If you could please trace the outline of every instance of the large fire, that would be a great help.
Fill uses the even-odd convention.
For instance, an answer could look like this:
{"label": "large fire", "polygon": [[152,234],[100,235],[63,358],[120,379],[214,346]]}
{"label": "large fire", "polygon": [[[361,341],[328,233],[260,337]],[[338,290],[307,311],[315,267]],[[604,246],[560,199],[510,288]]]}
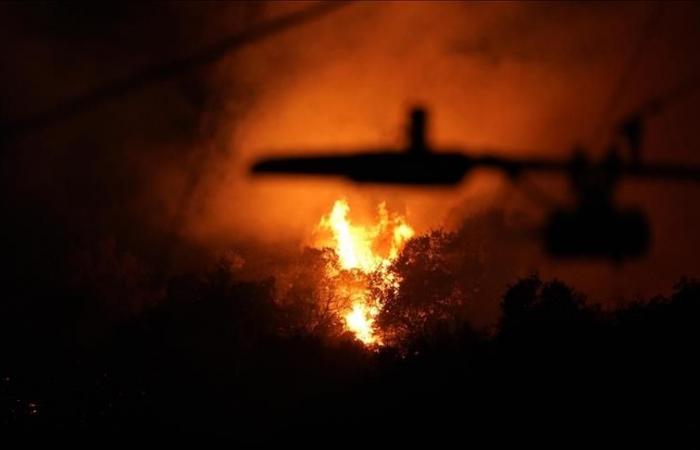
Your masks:
{"label": "large fire", "polygon": [[[378,220],[374,225],[365,226],[351,223],[348,217],[350,208],[346,200],[337,200],[330,213],[322,218],[318,226],[315,246],[333,248],[338,265],[329,265],[326,275],[338,281],[335,287],[339,295],[348,299],[348,303],[335,312],[341,317],[345,328],[354,334],[356,338],[368,346],[379,346],[383,344],[381,333],[375,325],[375,320],[383,306],[381,300],[370,293],[369,284],[370,276],[375,282],[375,288],[386,291],[398,289],[401,280],[391,269],[391,264],[397,257],[405,244],[414,234],[414,230],[401,215],[389,213],[384,202],[380,204],[378,210]],[[339,271],[354,276],[354,283],[342,283]]]}

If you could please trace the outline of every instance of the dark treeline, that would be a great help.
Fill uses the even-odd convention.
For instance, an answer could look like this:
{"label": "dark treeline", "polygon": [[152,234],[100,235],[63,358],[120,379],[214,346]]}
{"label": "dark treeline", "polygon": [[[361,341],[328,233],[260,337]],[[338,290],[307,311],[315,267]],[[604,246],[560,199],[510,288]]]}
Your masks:
{"label": "dark treeline", "polygon": [[509,286],[500,300],[501,318],[494,333],[478,333],[468,325],[440,319],[405,338],[401,345],[369,352],[347,335],[327,336],[297,326],[299,310],[280,304],[273,279],[250,283],[237,280],[230,264],[221,263],[204,275],[184,275],[171,279],[163,299],[103,330],[89,330],[77,338],[78,320],[71,317],[94,291],[65,292],[51,297],[55,307],[42,312],[23,310],[9,299],[3,303],[0,420],[5,429],[75,433],[92,432],[167,435],[196,432],[248,442],[271,441],[324,442],[325,436],[367,442],[371,440],[410,441],[416,438],[501,441],[543,439],[572,443],[612,436],[626,443],[657,441],[667,446],[690,439],[698,433],[698,381],[697,354],[700,282],[683,279],[670,296],[635,302],[613,312],[587,304],[584,296],[565,284],[532,276]]}

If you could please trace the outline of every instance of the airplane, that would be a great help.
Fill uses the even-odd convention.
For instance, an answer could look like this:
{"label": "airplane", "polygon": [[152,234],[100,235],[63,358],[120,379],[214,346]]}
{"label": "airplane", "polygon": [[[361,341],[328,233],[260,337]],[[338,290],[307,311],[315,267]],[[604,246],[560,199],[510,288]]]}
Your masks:
{"label": "airplane", "polygon": [[509,172],[518,171],[525,164],[532,168],[539,167],[546,170],[551,163],[537,160],[515,162],[493,157],[472,157],[461,151],[448,149],[434,150],[426,140],[426,132],[427,112],[421,108],[415,108],[411,111],[406,147],[397,149],[371,149],[348,155],[328,154],[264,159],[253,166],[252,171],[255,175],[274,174],[296,174],[344,177],[359,183],[418,185],[455,185],[461,182],[464,176],[474,167],[500,167]]}
{"label": "airplane", "polygon": [[593,160],[582,150],[577,148],[569,159],[528,158],[507,158],[489,152],[476,156],[471,152],[455,149],[432,149],[426,138],[427,112],[422,108],[415,108],[410,112],[407,145],[399,149],[366,149],[352,154],[340,155],[334,153],[261,159],[250,168],[254,175],[302,175],[343,177],[359,183],[425,186],[455,186],[472,170],[482,168],[500,170],[513,180],[525,172],[556,173],[568,176],[575,200],[573,207],[555,209],[541,231],[546,251],[551,255],[559,257],[585,257],[606,258],[615,261],[642,256],[648,250],[650,239],[650,227],[645,215],[638,209],[617,207],[613,200],[613,194],[621,178],[626,177],[678,181],[700,181],[700,167],[658,163],[645,165],[640,158],[643,115],[634,115],[621,123],[618,135],[630,156],[624,161],[619,154],[619,145],[612,146],[602,160]]}
{"label": "airplane", "polygon": [[[404,148],[394,149],[375,148],[344,155],[335,153],[262,159],[253,165],[251,170],[254,175],[276,174],[344,177],[359,183],[414,185],[455,185],[461,182],[465,175],[475,168],[488,168],[501,170],[511,177],[515,177],[524,172],[559,172],[572,173],[582,170],[581,164],[587,164],[585,156],[578,152],[569,160],[559,160],[536,158],[510,158],[489,155],[473,156],[457,149],[440,149],[436,152],[426,141],[427,112],[421,108],[414,108],[410,114],[410,124],[408,128],[408,143]],[[618,164],[615,170],[621,175],[645,178],[668,178],[700,181],[700,168],[665,164],[643,165],[636,162],[628,164]]]}

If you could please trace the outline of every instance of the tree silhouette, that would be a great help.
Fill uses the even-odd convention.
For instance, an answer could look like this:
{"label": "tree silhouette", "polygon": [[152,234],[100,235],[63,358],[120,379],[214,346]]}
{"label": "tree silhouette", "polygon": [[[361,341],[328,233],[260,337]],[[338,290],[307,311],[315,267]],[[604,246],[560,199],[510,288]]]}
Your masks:
{"label": "tree silhouette", "polygon": [[293,262],[290,267],[276,278],[276,301],[280,306],[284,319],[281,323],[283,335],[311,334],[323,337],[337,336],[338,332],[341,328],[337,312],[348,301],[339,295],[337,285],[350,275],[340,270],[337,258],[330,248],[320,250],[307,247],[302,252],[298,259]]}
{"label": "tree silhouette", "polygon": [[[401,279],[398,289],[387,290],[375,287],[372,294],[381,298],[384,306],[376,322],[395,344],[421,335],[440,328],[448,327],[462,316],[461,309],[466,301],[455,273],[455,267],[450,258],[450,250],[456,235],[440,231],[434,231],[428,234],[410,240],[399,256],[391,266],[391,270]],[[381,281],[377,280],[374,285],[380,285]]]}

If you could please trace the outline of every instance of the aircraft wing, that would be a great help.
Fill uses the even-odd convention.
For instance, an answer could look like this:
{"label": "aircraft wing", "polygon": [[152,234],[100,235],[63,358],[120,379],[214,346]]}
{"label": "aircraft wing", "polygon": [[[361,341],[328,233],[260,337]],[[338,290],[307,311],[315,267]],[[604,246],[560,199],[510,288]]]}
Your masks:
{"label": "aircraft wing", "polygon": [[[470,170],[478,168],[499,170],[512,177],[528,172],[561,173],[565,175],[574,173],[581,169],[586,170],[591,167],[580,167],[576,159],[510,158],[495,156],[471,156],[457,151],[414,153],[391,151],[376,151],[342,155],[328,155],[296,156],[264,159],[256,163],[252,168],[253,174],[273,174],[331,176],[342,177],[356,182],[367,183],[417,185],[454,185],[459,183]],[[596,166],[620,175],[641,178],[678,181],[700,181],[700,167],[659,163],[647,164],[631,164],[621,162],[612,166],[598,165]]]}
{"label": "aircraft wing", "polygon": [[355,154],[331,156],[327,155],[272,158],[260,161],[252,167],[253,174],[288,174],[330,176],[337,176],[364,183],[423,185],[453,185],[459,183],[471,167],[471,159],[464,155],[456,153],[449,153],[416,155],[394,152],[369,152]]}

